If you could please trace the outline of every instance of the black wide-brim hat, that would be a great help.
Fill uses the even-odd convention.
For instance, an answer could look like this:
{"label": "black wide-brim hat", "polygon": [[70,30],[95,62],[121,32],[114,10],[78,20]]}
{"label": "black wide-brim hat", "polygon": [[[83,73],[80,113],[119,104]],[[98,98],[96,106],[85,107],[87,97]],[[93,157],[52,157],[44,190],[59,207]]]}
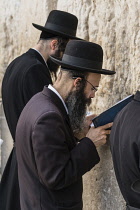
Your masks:
{"label": "black wide-brim hat", "polygon": [[110,75],[117,73],[114,71],[103,69],[102,70],[103,58],[103,51],[101,46],[97,44],[90,42],[79,40],[70,40],[67,45],[64,53],[62,59],[52,56],[50,56],[51,60],[59,65],[63,68],[80,71],[87,72],[97,73],[101,74]]}
{"label": "black wide-brim hat", "polygon": [[76,33],[78,22],[78,20],[76,16],[67,12],[62,11],[58,10],[52,10],[49,15],[47,20],[45,26],[41,26],[34,23],[32,23],[34,27],[41,31],[50,33],[56,35],[71,39],[81,39],[77,37],[76,38]]}

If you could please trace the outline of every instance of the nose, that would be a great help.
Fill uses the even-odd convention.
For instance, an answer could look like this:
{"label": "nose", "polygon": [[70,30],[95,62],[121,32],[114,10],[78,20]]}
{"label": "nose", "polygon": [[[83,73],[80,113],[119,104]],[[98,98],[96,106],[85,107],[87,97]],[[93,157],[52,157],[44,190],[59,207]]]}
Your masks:
{"label": "nose", "polygon": [[95,91],[93,91],[95,90],[91,91],[90,96],[91,99],[95,97]]}

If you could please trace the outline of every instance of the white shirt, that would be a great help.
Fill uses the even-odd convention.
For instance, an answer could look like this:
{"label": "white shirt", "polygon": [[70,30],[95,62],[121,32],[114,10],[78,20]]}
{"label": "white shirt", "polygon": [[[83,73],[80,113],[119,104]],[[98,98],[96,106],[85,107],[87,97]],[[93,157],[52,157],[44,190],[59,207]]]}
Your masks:
{"label": "white shirt", "polygon": [[66,110],[66,111],[68,115],[68,110],[66,105],[62,97],[61,96],[53,86],[49,84],[48,87],[48,88],[54,92],[61,100]]}

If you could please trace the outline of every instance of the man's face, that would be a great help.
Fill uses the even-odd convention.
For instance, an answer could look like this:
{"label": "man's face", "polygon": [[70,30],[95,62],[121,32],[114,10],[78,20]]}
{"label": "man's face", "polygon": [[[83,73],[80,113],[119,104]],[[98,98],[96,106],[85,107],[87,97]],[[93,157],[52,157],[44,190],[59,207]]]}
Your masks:
{"label": "man's face", "polygon": [[95,93],[97,90],[99,86],[99,83],[101,78],[101,74],[94,73],[90,73],[87,78],[86,81],[86,86],[84,92],[86,96],[86,98],[90,99],[90,100],[95,97]]}
{"label": "man's face", "polygon": [[[83,129],[84,123],[84,119],[86,114],[87,106],[89,106],[91,104],[91,100],[95,95],[95,89],[94,91],[92,85],[96,87],[96,89],[99,85],[100,78],[101,76],[100,74],[96,74],[90,73],[85,81],[81,83],[81,87],[78,89],[71,92],[70,92],[65,101],[66,104],[68,109],[70,121],[71,122],[72,130],[75,132],[77,132]],[[90,84],[86,81],[88,81],[92,84]]]}

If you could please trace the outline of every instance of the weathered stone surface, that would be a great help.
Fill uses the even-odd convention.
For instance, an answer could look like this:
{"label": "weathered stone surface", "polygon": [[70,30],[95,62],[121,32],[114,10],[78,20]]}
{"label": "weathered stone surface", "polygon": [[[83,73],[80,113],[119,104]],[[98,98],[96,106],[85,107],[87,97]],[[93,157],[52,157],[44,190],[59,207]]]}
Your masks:
{"label": "weathered stone surface", "polygon": [[[28,0],[0,0],[0,6],[1,10],[0,17],[1,21],[0,34],[0,40],[1,44],[0,53],[0,83],[1,83],[4,72],[9,62],[13,60],[16,56],[21,54],[29,48],[34,46],[38,39],[40,32],[33,27],[32,26],[32,22],[39,24],[44,25],[47,17],[50,10],[55,9],[59,9],[73,13],[79,18],[79,23],[77,36],[87,40],[101,44],[104,50],[104,63],[103,67],[109,69],[116,70],[116,76],[102,76],[99,90],[96,95],[90,108],[90,110],[98,114],[115,103],[117,101],[134,92],[138,89],[140,89],[140,55],[140,0],[79,0],[42,0],[41,2],[36,0],[32,1]],[[111,156],[108,144],[99,150],[101,161],[96,167],[84,176],[84,210],[121,210],[125,209],[123,200],[115,179]]]}

